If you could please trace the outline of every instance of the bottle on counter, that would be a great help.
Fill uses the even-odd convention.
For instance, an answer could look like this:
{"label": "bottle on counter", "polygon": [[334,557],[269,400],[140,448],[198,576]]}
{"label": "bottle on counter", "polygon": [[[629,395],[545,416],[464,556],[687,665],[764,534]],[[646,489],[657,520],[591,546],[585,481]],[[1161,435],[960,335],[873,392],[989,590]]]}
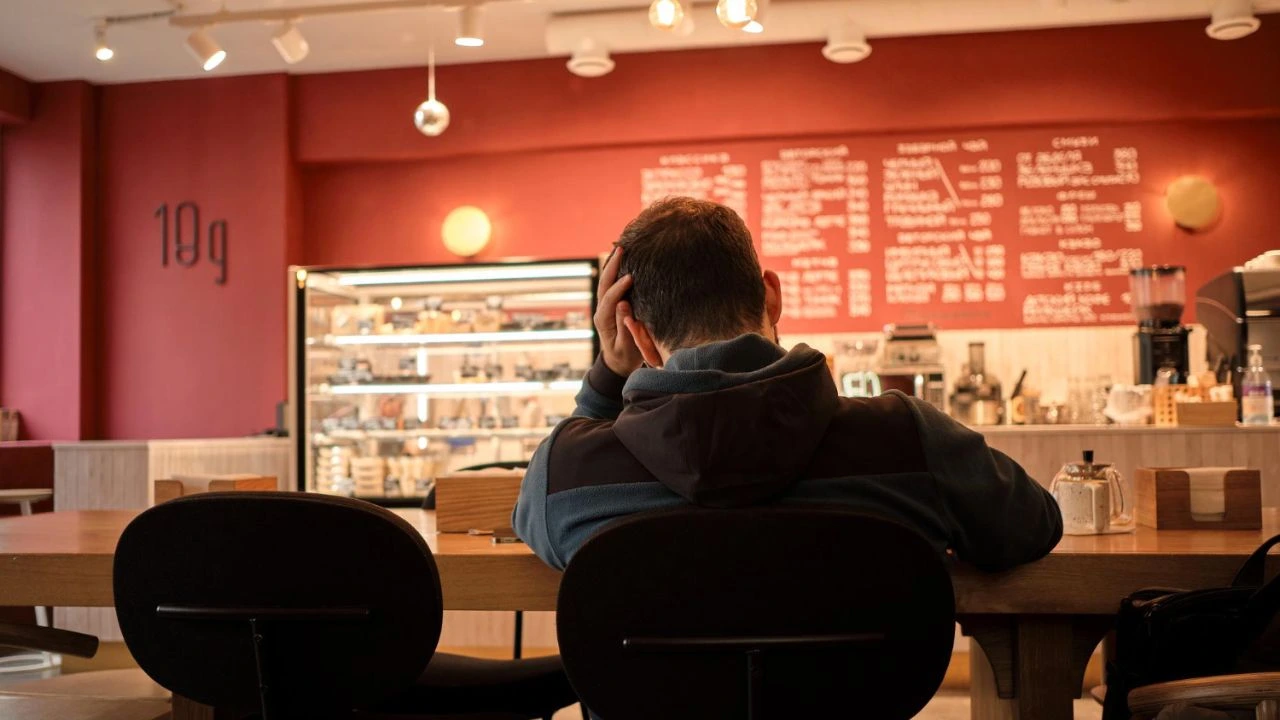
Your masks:
{"label": "bottle on counter", "polygon": [[1249,356],[1248,368],[1242,378],[1241,387],[1241,418],[1244,425],[1264,426],[1271,424],[1274,413],[1273,384],[1263,364],[1261,345],[1248,345]]}

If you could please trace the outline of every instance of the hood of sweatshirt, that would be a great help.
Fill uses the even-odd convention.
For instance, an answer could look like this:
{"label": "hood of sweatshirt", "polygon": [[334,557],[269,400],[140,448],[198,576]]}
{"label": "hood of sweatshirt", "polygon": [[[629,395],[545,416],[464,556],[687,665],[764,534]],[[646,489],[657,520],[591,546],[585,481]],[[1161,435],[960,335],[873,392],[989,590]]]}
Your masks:
{"label": "hood of sweatshirt", "polygon": [[802,344],[788,351],[758,334],[748,334],[729,340],[673,352],[663,369],[639,369],[628,378],[624,390],[625,407],[612,429],[629,452],[662,484],[694,504],[712,507],[733,507],[762,503],[781,495],[802,478],[838,406],[838,396],[823,354]]}

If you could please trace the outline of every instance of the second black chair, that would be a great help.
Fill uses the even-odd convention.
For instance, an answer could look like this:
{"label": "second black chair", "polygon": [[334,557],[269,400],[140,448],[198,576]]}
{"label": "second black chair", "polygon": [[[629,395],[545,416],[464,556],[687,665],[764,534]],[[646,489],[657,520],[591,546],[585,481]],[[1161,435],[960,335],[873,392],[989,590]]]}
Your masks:
{"label": "second black chair", "polygon": [[605,720],[856,717],[893,720],[913,717],[938,690],[951,656],[955,620],[953,588],[943,558],[920,534],[894,522],[831,508],[771,507],[733,510],[686,509],[638,515],[606,528],[582,547],[570,562],[561,583],[557,622],[560,650],[571,681],[586,705]]}
{"label": "second black chair", "polygon": [[577,701],[556,658],[519,661],[489,661],[434,654],[442,623],[441,583],[429,547],[416,529],[387,510],[363,502],[306,493],[212,493],[169,501],[140,514],[123,532],[115,554],[114,583],[117,614],[125,640],[136,661],[153,679],[176,694],[207,705],[261,715],[263,720],[350,717],[353,710],[408,716],[526,720],[546,717]]}

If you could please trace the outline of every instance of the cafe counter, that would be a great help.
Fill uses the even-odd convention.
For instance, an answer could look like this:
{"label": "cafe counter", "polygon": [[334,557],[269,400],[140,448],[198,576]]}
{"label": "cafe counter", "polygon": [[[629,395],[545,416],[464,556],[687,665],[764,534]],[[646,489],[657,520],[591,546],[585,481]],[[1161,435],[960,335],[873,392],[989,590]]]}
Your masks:
{"label": "cafe counter", "polygon": [[1280,477],[1275,472],[1280,466],[1280,425],[1261,427],[1174,427],[1095,425],[1032,425],[1028,426],[993,426],[974,428],[984,435],[990,446],[1002,451],[1017,461],[1037,480],[1047,486],[1064,463],[1081,460],[1084,451],[1092,449],[1096,462],[1112,464],[1121,474],[1127,487],[1131,487],[1136,469],[1140,467],[1251,467],[1262,471],[1262,505],[1280,506]]}

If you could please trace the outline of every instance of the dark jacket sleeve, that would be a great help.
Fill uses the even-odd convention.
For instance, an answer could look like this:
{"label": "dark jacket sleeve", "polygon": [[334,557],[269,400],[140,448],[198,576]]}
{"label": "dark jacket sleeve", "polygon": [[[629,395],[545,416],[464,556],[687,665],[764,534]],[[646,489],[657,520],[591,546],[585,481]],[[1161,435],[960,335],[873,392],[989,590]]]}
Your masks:
{"label": "dark jacket sleeve", "polygon": [[1050,552],[1062,537],[1062,518],[1056,500],[1017,463],[1000,451],[990,448],[982,435],[966,427],[925,402],[906,397],[915,415],[929,471],[937,480],[945,521],[951,529],[953,547],[959,559],[985,570],[1000,570],[1039,559]]}
{"label": "dark jacket sleeve", "polygon": [[[566,420],[560,423],[535,451],[522,482],[519,496],[512,515],[512,526],[517,536],[527,544],[540,558],[553,567],[563,569],[566,562],[561,553],[548,521],[547,498],[552,448],[558,440],[561,430],[570,422]],[[623,407],[622,390],[626,380],[611,371],[601,358],[597,358],[576,398],[577,405],[573,416],[610,421],[616,419]]]}
{"label": "dark jacket sleeve", "polygon": [[603,361],[603,357],[599,355],[588,373],[576,398],[577,405],[573,415],[595,419],[615,420],[622,411],[624,404],[622,393],[626,379],[614,373]]}

